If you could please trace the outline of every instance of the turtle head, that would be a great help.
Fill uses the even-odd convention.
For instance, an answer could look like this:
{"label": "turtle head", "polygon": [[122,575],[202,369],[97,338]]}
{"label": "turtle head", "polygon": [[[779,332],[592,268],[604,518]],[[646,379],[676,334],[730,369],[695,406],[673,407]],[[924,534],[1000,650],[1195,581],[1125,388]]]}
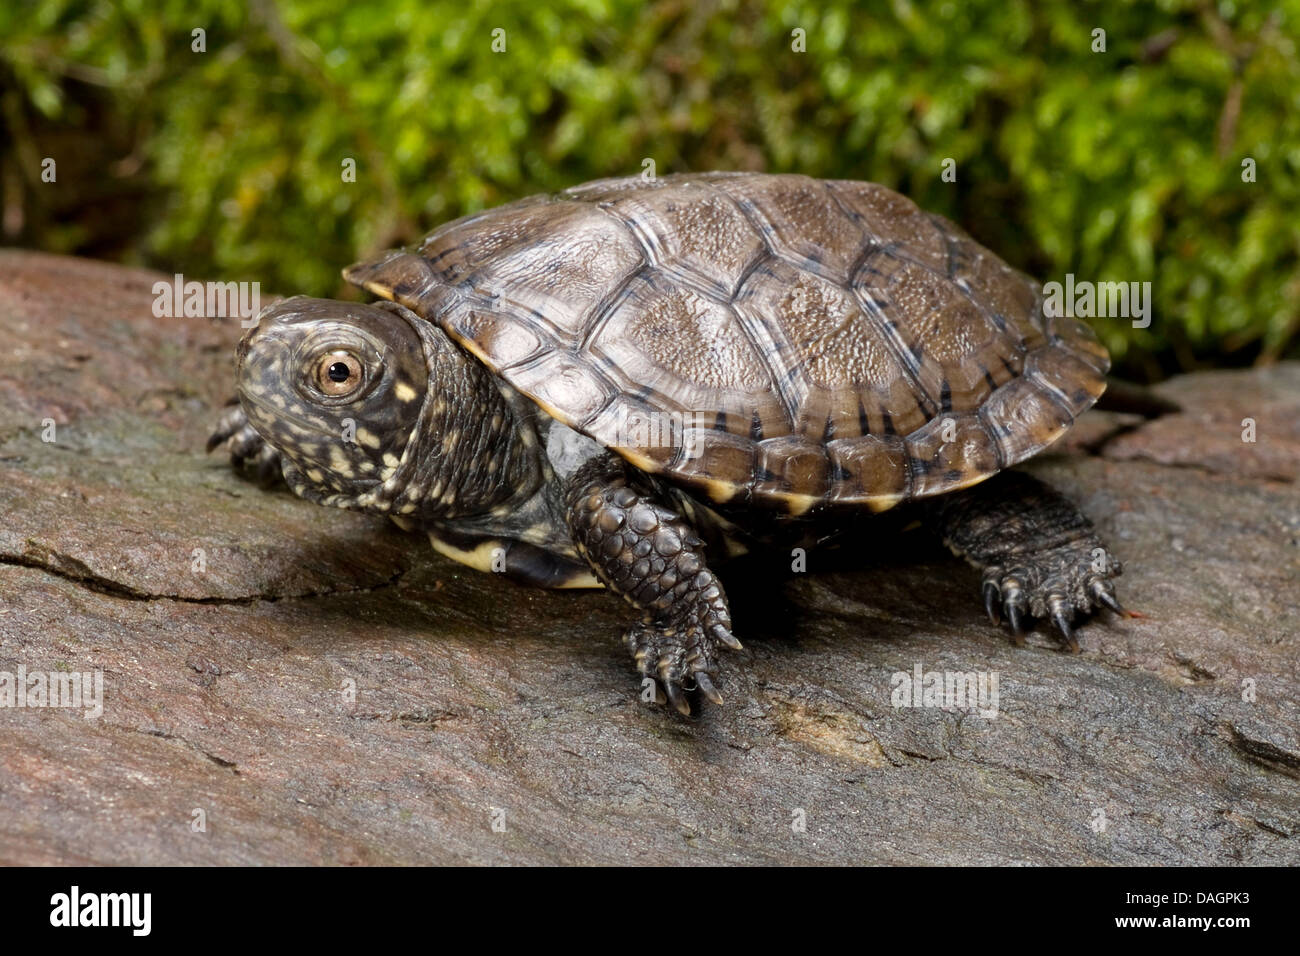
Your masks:
{"label": "turtle head", "polygon": [[389,302],[365,305],[296,296],[266,308],[241,342],[238,354],[238,394],[249,422],[264,440],[281,452],[286,481],[296,493],[311,500],[347,507],[363,507],[364,496],[393,475],[418,425],[430,378],[429,361],[418,317]]}

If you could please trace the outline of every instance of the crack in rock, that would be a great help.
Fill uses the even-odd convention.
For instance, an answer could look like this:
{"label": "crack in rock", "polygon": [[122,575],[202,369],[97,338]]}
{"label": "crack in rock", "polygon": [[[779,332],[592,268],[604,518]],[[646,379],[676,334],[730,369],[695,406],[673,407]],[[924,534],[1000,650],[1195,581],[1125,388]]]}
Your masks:
{"label": "crack in rock", "polygon": [[465,718],[464,714],[448,709],[423,708],[413,711],[403,711],[355,712],[348,715],[353,719],[367,721],[390,722],[436,726],[442,723]]}
{"label": "crack in rock", "polygon": [[1227,729],[1231,746],[1249,761],[1265,769],[1296,779],[1300,779],[1300,755],[1285,750],[1267,741],[1248,736],[1235,725],[1229,725]]}
{"label": "crack in rock", "polygon": [[252,605],[265,602],[272,603],[284,600],[307,599],[337,595],[373,592],[394,586],[410,569],[402,567],[386,580],[374,585],[342,588],[329,588],[295,594],[260,594],[236,597],[189,597],[177,594],[162,594],[145,591],[103,576],[75,557],[29,543],[28,550],[22,555],[0,554],[0,565],[32,568],[71,582],[90,591],[125,600],[144,601],[172,601],[180,603],[216,605]]}
{"label": "crack in rock", "polygon": [[197,753],[224,769],[228,769],[236,776],[240,775],[236,762],[224,759],[213,754],[187,738],[165,731],[156,729],[150,730],[119,725],[115,725],[117,729],[182,743]]}

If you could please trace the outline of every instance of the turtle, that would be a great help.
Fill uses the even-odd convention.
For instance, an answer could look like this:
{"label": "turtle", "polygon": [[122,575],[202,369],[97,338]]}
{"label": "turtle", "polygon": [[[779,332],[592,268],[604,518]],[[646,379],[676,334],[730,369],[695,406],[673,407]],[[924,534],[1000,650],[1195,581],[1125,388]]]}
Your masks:
{"label": "turtle", "polygon": [[266,306],[238,345],[237,400],[222,413],[208,447],[226,444],[236,467],[284,482],[307,501],[383,516],[428,536],[435,550],[466,565],[548,588],[605,587],[639,611],[624,638],[648,691],[687,715],[701,696],[720,705],[723,650],[740,648],[717,565],[756,548],[827,544],[898,513],[926,527],[981,572],[985,609],[995,624],[1005,620],[1018,644],[1034,620],[1051,621],[1063,646],[1077,651],[1076,625],[1104,607],[1123,615],[1112,581],[1123,569],[1075,504],[1015,466],[1052,445],[1104,392],[1110,357],[1088,325],[1047,311],[1041,287],[949,222],[881,184],[786,174],[717,172],[605,179],[509,203],[443,224],[417,244],[347,267],[343,277],[375,298],[369,304],[295,296]]}

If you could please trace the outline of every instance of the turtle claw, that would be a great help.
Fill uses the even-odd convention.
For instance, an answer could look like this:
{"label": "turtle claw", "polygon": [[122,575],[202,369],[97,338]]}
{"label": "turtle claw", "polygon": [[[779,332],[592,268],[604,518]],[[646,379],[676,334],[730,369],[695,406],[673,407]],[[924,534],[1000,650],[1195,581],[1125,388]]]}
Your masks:
{"label": "turtle claw", "polygon": [[206,452],[210,453],[218,447],[229,440],[248,424],[242,408],[236,400],[231,400],[222,411],[212,432],[206,442]]}
{"label": "turtle claw", "polygon": [[1120,616],[1126,616],[1129,614],[1114,595],[1113,588],[1108,581],[1097,580],[1092,584],[1091,593],[1094,604],[1106,607]]}
{"label": "turtle claw", "polygon": [[718,624],[711,627],[711,632],[723,645],[732,650],[740,650],[744,647],[739,640],[735,638],[725,626]]}
{"label": "turtle claw", "polygon": [[684,691],[680,685],[667,677],[664,672],[667,667],[661,667],[660,679],[669,703],[681,714],[688,717],[691,715],[691,708]]}
{"label": "turtle claw", "polygon": [[688,693],[696,688],[704,698],[717,705],[723,705],[723,699],[715,683],[717,679],[716,648],[723,645],[719,630],[739,644],[726,628],[719,625],[708,630],[696,623],[680,624],[652,620],[635,625],[628,632],[625,639],[641,674],[656,679],[669,704],[685,717],[692,714]]}
{"label": "turtle claw", "polygon": [[208,453],[223,445],[229,449],[231,465],[238,473],[251,473],[263,485],[273,484],[282,478],[282,465],[279,452],[265,442],[249,423],[242,407],[233,399],[222,412],[213,431],[205,444]]}
{"label": "turtle claw", "polygon": [[1006,606],[1006,613],[1012,634],[1013,640],[1017,645],[1023,646],[1024,642],[1024,631],[1021,608],[1017,603],[1008,603]]}
{"label": "turtle claw", "polygon": [[255,458],[255,469],[258,481],[265,485],[272,484],[282,477],[281,463],[279,455],[270,445],[264,445],[257,454]]}
{"label": "turtle claw", "polygon": [[983,592],[986,611],[991,622],[996,625],[1001,622],[1000,602],[1000,592],[996,584],[990,581],[985,581],[983,588]]}
{"label": "turtle claw", "polygon": [[713,684],[707,674],[703,672],[696,673],[697,686],[702,694],[715,705],[720,706],[724,706],[724,700],[722,696]]}
{"label": "turtle claw", "polygon": [[1078,652],[1079,646],[1073,631],[1063,603],[1059,602],[1053,609],[1051,616],[1053,622],[1060,633],[1066,646],[1073,652]]}
{"label": "turtle claw", "polygon": [[1023,632],[1031,618],[1049,620],[1059,634],[1064,648],[1078,653],[1079,647],[1074,623],[1104,606],[1122,615],[1127,615],[1115,596],[1111,578],[1121,573],[1121,564],[1106,552],[1103,572],[1096,571],[1091,549],[1072,549],[1066,546],[1020,555],[1020,563],[1010,568],[991,566],[985,569],[983,588],[984,601],[991,620],[997,623],[999,608],[1009,624],[1016,644],[1023,645]]}

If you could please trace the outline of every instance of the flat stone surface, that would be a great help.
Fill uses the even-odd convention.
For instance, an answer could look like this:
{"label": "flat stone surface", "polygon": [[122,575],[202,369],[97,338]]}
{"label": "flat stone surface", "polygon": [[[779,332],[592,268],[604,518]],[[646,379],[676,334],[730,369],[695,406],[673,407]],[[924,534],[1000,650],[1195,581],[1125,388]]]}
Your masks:
{"label": "flat stone surface", "polygon": [[[1142,618],[1098,621],[1080,631],[1081,654],[1066,654],[1041,630],[1020,650],[982,616],[977,574],[918,533],[864,544],[861,557],[790,575],[788,556],[774,555],[723,569],[745,650],[725,659],[726,706],[690,721],[638,701],[636,676],[618,637],[628,620],[623,603],[601,592],[538,592],[459,567],[382,521],[318,507],[244,481],[202,446],[213,417],[231,391],[236,322],[153,317],[153,273],[17,251],[0,251],[0,322],[9,354],[0,371],[0,672],[104,672],[104,714],[36,707],[0,709],[0,863],[612,863],[1297,863],[1300,822],[1300,492],[1300,366],[1189,375],[1160,386],[1184,411],[1155,421],[1091,412],[1060,448],[1029,466],[1078,500],[1126,565],[1120,596]],[[995,719],[953,709],[893,707],[893,674],[926,671],[996,672],[1000,695]],[[1255,442],[1241,440],[1245,418],[1255,420]]]}

